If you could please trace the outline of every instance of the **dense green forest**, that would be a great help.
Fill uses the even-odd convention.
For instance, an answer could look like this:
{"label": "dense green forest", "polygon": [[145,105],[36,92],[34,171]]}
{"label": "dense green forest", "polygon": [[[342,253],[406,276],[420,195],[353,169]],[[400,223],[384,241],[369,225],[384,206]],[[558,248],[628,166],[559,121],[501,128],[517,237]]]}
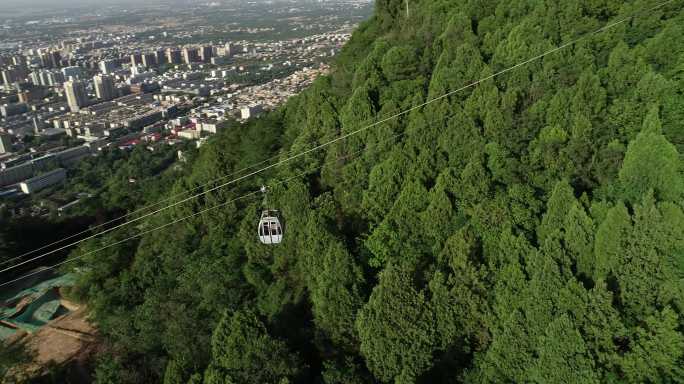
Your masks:
{"label": "dense green forest", "polygon": [[[153,152],[141,145],[132,150],[121,150],[117,148],[105,151],[101,155],[83,160],[79,167],[69,170],[69,183],[44,190],[30,196],[22,196],[12,199],[5,199],[0,206],[0,265],[16,263],[22,259],[19,255],[26,259],[41,255],[35,248],[46,246],[40,251],[47,252],[55,248],[65,246],[86,236],[88,226],[106,229],[124,222],[116,219],[126,215],[126,211],[133,211],[141,201],[159,201],[182,173],[183,164],[175,164],[178,150],[187,153],[186,157],[195,156],[189,145],[157,146]],[[49,216],[28,216],[11,217],[10,212],[17,206],[31,207],[51,204]],[[59,217],[55,200],[65,204],[77,199],[79,203]],[[59,251],[42,259],[43,263],[51,264],[64,258],[66,252]],[[14,273],[19,274],[34,267],[29,265]],[[2,277],[5,282],[11,278],[6,272]],[[47,245],[60,241],[53,248]]]}
{"label": "dense green forest", "polygon": [[[243,199],[72,263],[83,271],[73,295],[87,302],[107,344],[94,373],[96,383],[293,383],[652,383],[684,382],[684,180],[681,154],[684,149],[684,19],[681,1],[673,1],[550,55],[253,177],[176,207],[140,224],[83,245],[74,256],[231,200],[269,184],[269,206],[282,212],[286,239],[277,247],[259,244],[256,229],[262,203],[260,195]],[[221,133],[190,160],[173,187],[148,198],[148,203],[198,187],[278,154],[283,159],[502,70],[653,5],[653,1],[412,0],[408,19],[403,0],[377,0],[374,17],[360,26],[335,63],[334,71],[274,113]]]}

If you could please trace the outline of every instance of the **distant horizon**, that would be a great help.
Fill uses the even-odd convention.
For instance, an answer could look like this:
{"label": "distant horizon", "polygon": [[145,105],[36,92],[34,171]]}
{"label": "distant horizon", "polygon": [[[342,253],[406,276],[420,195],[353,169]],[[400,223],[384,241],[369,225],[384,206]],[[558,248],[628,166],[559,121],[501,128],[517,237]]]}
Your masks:
{"label": "distant horizon", "polygon": [[[78,7],[91,7],[106,8],[118,6],[137,6],[138,8],[156,4],[181,3],[198,2],[196,3],[207,2],[211,0],[147,0],[143,1],[137,0],[106,0],[103,5],[103,0],[9,0],[5,0],[3,6],[6,12],[8,18],[17,17],[29,17],[34,14],[44,16],[44,13],[54,11],[66,11]],[[268,0],[250,0],[253,1],[270,1]],[[237,0],[220,0],[223,1],[239,1]],[[0,14],[0,20],[4,18]]]}
{"label": "distant horizon", "polygon": [[[148,5],[170,3],[197,3],[210,2],[213,0],[146,0],[141,2],[140,0],[107,0],[104,5],[102,0],[8,0],[4,0],[3,8],[8,12],[19,13],[25,15],[33,14],[34,13],[39,14],[48,11],[57,10],[61,9],[66,10],[75,7],[87,7],[94,6],[103,7],[136,5],[144,7]],[[255,2],[289,1],[291,0],[249,0]],[[244,0],[214,0],[225,2],[236,2]],[[298,0],[303,2],[308,1],[319,1],[317,0]],[[327,2],[334,2],[338,0],[324,0]],[[0,13],[0,19],[4,18]],[[11,18],[13,15],[6,15]]]}
{"label": "distant horizon", "polygon": [[[29,0],[4,0],[4,6],[9,6],[26,8],[27,7],[38,6],[54,8],[75,6],[80,5],[98,5],[103,6],[102,0]],[[143,3],[139,0],[107,0],[105,7],[120,4],[130,4],[159,3],[163,3],[172,2],[176,3],[189,2],[211,2],[211,0],[147,0]],[[255,2],[288,1],[290,0],[249,0]],[[240,0],[216,0],[221,1],[235,2]],[[334,2],[337,0],[325,0],[329,2]],[[309,1],[315,1],[317,0],[307,0]],[[299,0],[302,1],[308,1],[306,0]]]}
{"label": "distant horizon", "polygon": [[[98,6],[102,7],[102,1],[94,0],[58,0],[57,2],[48,0],[5,0],[7,1],[3,6],[6,11],[24,14],[39,14],[45,12],[62,9],[64,10],[71,9],[75,7],[91,7]],[[132,0],[109,0],[105,6],[127,5],[140,4],[140,1]],[[149,1],[145,0],[145,4],[155,3],[178,2],[183,0],[155,0]]]}
{"label": "distant horizon", "polygon": [[[3,5],[5,6],[26,8],[29,7],[43,7],[52,9],[56,8],[89,5],[98,5],[103,6],[102,1],[98,0],[58,0],[57,2],[49,0],[9,0]],[[140,1],[132,0],[108,0],[104,6],[122,5],[129,4],[140,4]],[[151,1],[145,1],[145,3],[150,2],[154,2],[158,3],[165,2],[181,2],[186,0],[153,0]],[[42,11],[37,9],[34,11]]]}

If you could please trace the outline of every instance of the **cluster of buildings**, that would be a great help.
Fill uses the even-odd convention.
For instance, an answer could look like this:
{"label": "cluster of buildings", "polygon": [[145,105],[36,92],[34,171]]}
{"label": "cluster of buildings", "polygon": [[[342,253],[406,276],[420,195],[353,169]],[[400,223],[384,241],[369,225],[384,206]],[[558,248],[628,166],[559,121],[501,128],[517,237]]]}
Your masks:
{"label": "cluster of buildings", "polygon": [[316,78],[329,72],[330,68],[327,64],[321,64],[317,67],[313,68],[304,68],[286,77],[274,80],[266,83],[243,88],[227,95],[221,101],[221,105],[228,107],[240,108],[241,112],[240,117],[243,119],[249,119],[255,115],[254,110],[256,108],[257,113],[263,110],[271,110],[283,104],[286,100],[300,92],[313,83]]}
{"label": "cluster of buildings", "polygon": [[[199,139],[209,134],[214,134],[227,127],[230,120],[244,121],[257,117],[267,110],[271,110],[283,104],[286,100],[311,84],[319,76],[325,74],[330,70],[328,65],[322,64],[317,68],[306,68],[282,79],[276,79],[267,83],[248,87],[227,89],[221,96],[204,103],[199,107],[191,109],[184,117],[168,121],[166,128],[179,138],[188,139]],[[165,98],[164,94],[157,96],[161,99]]]}
{"label": "cluster of buildings", "polygon": [[198,147],[210,136],[229,128],[232,122],[246,121],[278,107],[329,70],[327,63],[350,37],[349,29],[278,41],[240,41],[192,44],[176,44],[170,39],[163,40],[139,38],[133,33],[86,33],[60,40],[46,36],[43,43],[37,40],[7,48],[0,47],[0,197],[32,194],[65,181],[80,162],[108,148],[128,149],[144,143],[146,148],[195,139]]}
{"label": "cluster of buildings", "polygon": [[54,130],[62,131],[68,136],[91,142],[99,139],[119,136],[127,132],[133,132],[152,129],[156,122],[174,117],[187,111],[193,105],[185,99],[169,100],[160,100],[152,94],[131,94],[81,108],[76,112],[66,113],[51,120]]}
{"label": "cluster of buildings", "polygon": [[[69,112],[76,113],[88,107],[133,94],[162,93],[206,98],[233,93],[237,87],[254,85],[262,78],[285,77],[305,68],[315,68],[337,52],[351,35],[346,31],[326,33],[305,38],[261,43],[242,41],[227,43],[161,47],[143,43],[124,44],[112,38],[78,38],[39,48],[15,51],[10,54],[0,55],[0,129],[17,137],[40,135],[47,129],[47,134],[54,134],[53,119]],[[252,99],[245,104],[264,104],[267,108],[271,103]],[[286,91],[292,94],[299,91],[294,87]]]}
{"label": "cluster of buildings", "polygon": [[84,145],[65,149],[64,148],[40,154],[29,154],[22,156],[13,158],[6,156],[0,158],[0,187],[6,187],[18,185],[22,192],[29,194],[40,190],[63,181],[66,179],[66,172],[65,168],[70,168],[75,166],[82,160],[92,154],[91,149],[87,146]]}

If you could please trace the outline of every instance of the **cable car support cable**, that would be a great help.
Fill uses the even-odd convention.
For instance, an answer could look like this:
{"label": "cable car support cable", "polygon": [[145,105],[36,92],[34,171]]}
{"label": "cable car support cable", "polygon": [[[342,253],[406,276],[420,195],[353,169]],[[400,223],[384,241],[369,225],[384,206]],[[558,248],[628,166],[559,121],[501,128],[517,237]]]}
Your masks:
{"label": "cable car support cable", "polygon": [[[551,54],[559,51],[630,20],[644,13],[651,12],[674,2],[676,0],[668,0],[650,8],[632,14],[617,21],[608,24],[596,30],[583,35],[554,48],[507,68],[470,83],[464,86],[392,115],[379,120],[373,123],[306,150],[244,175],[164,207],[121,224],[50,251],[22,262],[0,270],[0,274],[18,267],[45,257],[103,234],[107,233],[161,212],[214,191],[272,169],[341,141],[377,126],[425,107],[433,103],[512,71]],[[91,230],[89,229],[26,254],[29,254],[62,242]],[[263,164],[283,155],[279,154],[256,164]],[[99,227],[133,214],[132,213],[102,224]],[[133,212],[138,212],[160,204],[156,203]],[[254,167],[254,165],[232,173],[237,174]],[[161,201],[162,202],[188,193],[184,192]],[[200,189],[214,182],[210,182],[193,190]],[[228,175],[214,180],[224,180]]]}

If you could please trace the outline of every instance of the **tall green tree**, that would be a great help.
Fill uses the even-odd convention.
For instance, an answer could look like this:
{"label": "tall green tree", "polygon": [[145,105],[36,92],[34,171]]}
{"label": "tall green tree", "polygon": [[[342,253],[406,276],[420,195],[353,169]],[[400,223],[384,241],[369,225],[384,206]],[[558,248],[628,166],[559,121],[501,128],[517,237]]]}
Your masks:
{"label": "tall green tree", "polygon": [[361,342],[360,349],[372,373],[382,381],[394,381],[398,383],[412,383],[432,365],[431,356],[434,346],[434,320],[424,293],[415,289],[410,270],[397,266],[389,266],[381,274],[379,284],[374,289],[367,304],[362,308],[356,321],[356,325]]}
{"label": "tall green tree", "polygon": [[252,311],[238,311],[231,315],[226,312],[216,328],[212,337],[212,354],[214,363],[209,367],[205,375],[205,382],[212,383],[238,382],[243,383],[281,383],[285,379],[295,378],[303,368],[297,355],[289,351],[285,343],[270,336],[262,323]]}

